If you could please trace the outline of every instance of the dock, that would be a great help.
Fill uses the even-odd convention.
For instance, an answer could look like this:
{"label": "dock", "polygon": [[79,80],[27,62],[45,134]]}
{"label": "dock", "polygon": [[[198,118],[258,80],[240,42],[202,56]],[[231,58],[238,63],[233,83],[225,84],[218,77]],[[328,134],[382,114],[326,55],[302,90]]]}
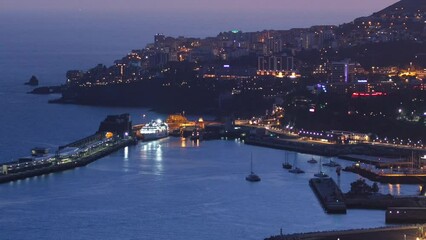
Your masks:
{"label": "dock", "polygon": [[377,170],[366,168],[356,165],[347,167],[343,171],[352,172],[358,174],[372,181],[383,183],[400,184],[426,184],[426,171],[410,171],[408,170],[404,172],[396,172],[394,171],[390,172],[382,170]]}
{"label": "dock", "polygon": [[386,214],[386,223],[397,223],[408,224],[406,223],[415,224],[426,223],[426,208],[422,207],[391,207],[387,209]]}
{"label": "dock", "polygon": [[84,166],[123,148],[136,142],[135,138],[129,134],[131,123],[128,113],[123,115],[109,116],[101,123],[98,131],[94,134],[61,147],[53,154],[44,154],[21,158],[15,161],[2,163],[0,175],[0,183],[5,183],[18,180],[67,170],[79,167]]}
{"label": "dock", "polygon": [[[244,139],[246,144],[272,148],[299,152],[301,153],[312,154],[331,157],[341,157],[347,160],[358,161],[362,160],[368,162],[376,157],[361,157],[364,156],[380,156],[376,158],[391,160],[390,159],[400,158],[402,156],[411,156],[413,153],[417,156],[422,156],[426,154],[425,149],[417,149],[410,151],[406,149],[393,148],[388,146],[374,145],[365,143],[351,144],[339,144],[316,141],[307,141],[297,137],[293,137],[282,135],[273,136],[267,135],[251,134]],[[404,162],[399,165],[404,165]]]}
{"label": "dock", "polygon": [[354,154],[349,154],[347,155],[342,155],[338,157],[341,159],[357,162],[373,165],[377,168],[388,168],[407,167],[411,167],[414,163],[407,161],[403,158],[397,158],[381,157],[364,155]]}
{"label": "dock", "polygon": [[309,184],[313,190],[324,209],[328,214],[346,214],[347,208],[344,200],[344,196],[340,189],[337,185],[332,178],[313,178],[309,180]]}

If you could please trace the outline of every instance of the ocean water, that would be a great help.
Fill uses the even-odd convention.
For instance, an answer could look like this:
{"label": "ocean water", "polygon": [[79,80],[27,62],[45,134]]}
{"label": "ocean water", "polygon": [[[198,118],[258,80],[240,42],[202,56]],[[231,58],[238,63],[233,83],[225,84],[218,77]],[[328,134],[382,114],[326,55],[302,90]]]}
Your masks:
{"label": "ocean water", "polygon": [[[213,141],[193,142],[171,137],[166,139],[131,146],[114,153],[85,167],[0,185],[0,239],[174,239],[259,239],[278,234],[282,227],[284,233],[385,226],[384,211],[349,210],[347,215],[326,215],[309,187],[308,180],[319,170],[317,166],[306,163],[311,155],[289,152],[289,159],[308,173],[301,175],[292,175],[280,167],[286,152],[279,150],[250,146],[238,141]],[[0,163],[29,155],[31,147],[40,146],[54,148],[94,133],[99,123],[109,114],[130,113],[135,124],[166,116],[141,108],[119,108],[48,104],[48,100],[59,96],[41,96],[26,94],[31,88],[22,84],[33,74],[37,74],[43,85],[63,83],[65,71],[69,69],[86,69],[99,63],[109,64],[135,46],[135,42],[123,45],[117,44],[123,36],[111,36],[103,41],[93,42],[78,39],[70,31],[42,25],[45,20],[41,19],[35,26],[12,28],[10,36],[0,35],[0,127]],[[380,192],[399,194],[416,194],[419,186],[380,185]],[[243,178],[250,172],[250,154],[253,154],[254,170],[263,180],[259,183],[248,183]],[[349,184],[359,178],[356,174],[343,173],[339,183],[344,191],[349,191]],[[337,179],[334,169],[324,168],[324,171]],[[90,34],[103,36],[105,28],[97,35],[96,30]],[[345,166],[352,163],[341,160],[337,160]],[[58,36],[50,37],[51,31],[57,31]],[[147,40],[140,40],[142,47]],[[3,21],[1,27],[7,27]]]}

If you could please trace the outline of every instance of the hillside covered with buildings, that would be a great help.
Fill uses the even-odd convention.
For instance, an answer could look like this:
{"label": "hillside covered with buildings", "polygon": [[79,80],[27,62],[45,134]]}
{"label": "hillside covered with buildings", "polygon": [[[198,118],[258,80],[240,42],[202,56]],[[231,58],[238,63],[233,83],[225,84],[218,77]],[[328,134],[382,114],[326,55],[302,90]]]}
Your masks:
{"label": "hillside covered with buildings", "polygon": [[323,25],[285,30],[266,30],[255,32],[244,32],[237,30],[222,32],[213,37],[200,38],[184,37],[172,37],[161,34],[154,35],[154,41],[143,48],[134,50],[110,66],[99,65],[86,71],[76,70],[68,71],[62,98],[58,102],[83,104],[141,106],[150,107],[159,111],[169,111],[206,112],[218,115],[231,115],[235,117],[245,117],[264,112],[274,104],[285,107],[286,123],[299,128],[327,129],[338,128],[381,133],[385,131],[377,127],[394,128],[394,134],[425,135],[426,95],[426,2],[422,0],[403,0],[376,13],[338,26]]}

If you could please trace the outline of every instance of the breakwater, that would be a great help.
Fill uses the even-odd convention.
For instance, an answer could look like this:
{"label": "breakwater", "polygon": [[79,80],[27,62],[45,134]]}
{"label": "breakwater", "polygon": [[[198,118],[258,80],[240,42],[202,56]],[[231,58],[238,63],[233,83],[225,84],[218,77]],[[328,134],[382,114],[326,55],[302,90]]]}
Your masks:
{"label": "breakwater", "polygon": [[403,167],[411,167],[413,163],[409,161],[408,160],[407,162],[405,158],[393,158],[379,157],[364,155],[352,154],[348,154],[350,155],[343,155],[339,156],[340,159],[369,164],[373,165],[377,168],[389,168],[394,167],[392,168]]}
{"label": "breakwater", "polygon": [[[15,172],[9,173],[4,172],[0,174],[0,183],[5,183],[31,177],[63,171],[86,165],[110,154],[124,147],[134,143],[134,139],[127,139],[125,140],[121,140],[110,145],[100,150],[95,151],[84,155],[72,158],[68,158],[56,159],[56,157],[54,161],[49,161],[43,164],[38,164],[33,167],[21,168],[23,170],[15,170]],[[8,168],[12,170],[10,167],[16,163],[9,163],[3,165],[4,170]]]}
{"label": "breakwater", "polygon": [[372,181],[383,183],[400,184],[426,184],[426,172],[421,173],[401,172],[387,173],[379,171],[372,171],[374,170],[356,166],[345,167],[344,171],[351,172],[358,174]]}
{"label": "breakwater", "polygon": [[[413,151],[406,149],[400,149],[384,146],[375,145],[362,143],[358,144],[334,144],[311,141],[307,141],[298,139],[292,139],[262,136],[250,136],[245,139],[245,143],[247,144],[272,148],[294,151],[302,153],[312,154],[333,157],[356,155],[362,155],[386,157],[390,158],[394,157],[411,156]],[[415,150],[414,154],[421,156],[425,153],[424,150]],[[347,157],[347,160],[357,161],[360,159]]]}
{"label": "breakwater", "polygon": [[21,158],[15,161],[3,163],[1,166],[0,179],[0,183],[4,183],[27,178],[66,170],[84,166],[118,150],[136,142],[135,138],[129,134],[131,129],[131,123],[129,114],[124,114],[120,115],[113,115],[109,116],[103,121],[100,124],[99,130],[94,134],[71,143],[64,146],[60,146],[54,154],[49,154],[47,149],[34,148],[32,152],[32,156]]}
{"label": "breakwater", "polygon": [[393,240],[399,240],[404,239],[404,236],[410,237],[406,239],[421,239],[425,237],[423,229],[426,225],[411,225],[409,226],[387,227],[382,228],[362,229],[356,229],[337,231],[309,232],[305,233],[283,234],[278,235],[267,238],[264,240],[329,240],[333,239],[358,240],[376,240],[380,239]]}
{"label": "breakwater", "polygon": [[346,194],[345,199],[346,206],[351,209],[370,209],[385,210],[391,207],[426,207],[426,197],[422,196],[393,196],[389,194],[385,195],[386,194],[374,194],[363,196],[354,196]]}

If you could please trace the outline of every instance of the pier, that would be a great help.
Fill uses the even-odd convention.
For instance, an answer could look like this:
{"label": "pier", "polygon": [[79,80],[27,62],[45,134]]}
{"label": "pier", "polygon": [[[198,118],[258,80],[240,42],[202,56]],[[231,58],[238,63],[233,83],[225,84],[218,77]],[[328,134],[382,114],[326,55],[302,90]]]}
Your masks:
{"label": "pier", "polygon": [[403,224],[412,223],[410,224],[417,223],[426,223],[426,208],[422,207],[423,208],[417,207],[392,207],[387,209],[386,214],[386,223],[405,223]]}
{"label": "pier", "polygon": [[309,180],[309,184],[313,190],[324,209],[327,213],[332,214],[346,214],[346,206],[343,195],[340,189],[337,185],[332,178],[313,178]]}
{"label": "pier", "polygon": [[410,167],[414,164],[411,162],[407,161],[403,158],[398,158],[380,157],[364,155],[353,154],[350,154],[346,155],[342,155],[338,157],[341,159],[347,160],[351,161],[364,163],[373,165],[377,168],[389,168],[406,167]]}
{"label": "pier", "polygon": [[[417,156],[423,156],[426,152],[423,150],[414,150],[410,152],[407,150],[402,150],[389,147],[385,147],[378,145],[372,145],[363,143],[355,144],[339,144],[316,141],[309,141],[290,136],[280,135],[275,136],[265,135],[251,135],[244,140],[246,144],[286,150],[295,151],[303,153],[319,155],[331,157],[338,157],[343,156],[344,159],[353,161],[382,162],[377,159],[387,159],[383,162],[395,165],[399,164],[401,166],[406,163],[397,163],[394,158],[399,158],[402,156],[411,156],[413,152]],[[375,157],[377,161],[373,161]],[[376,158],[375,156],[381,156]]]}
{"label": "pier", "polygon": [[417,171],[413,170],[403,170],[396,172],[391,169],[390,171],[367,169],[369,168],[362,167],[358,164],[345,168],[344,171],[351,172],[358,174],[370,180],[382,183],[401,184],[422,184],[426,183],[426,171],[421,170]]}
{"label": "pier", "polygon": [[129,115],[124,114],[117,116],[108,116],[106,120],[101,123],[98,132],[92,135],[63,146],[59,147],[55,153],[51,154],[44,153],[40,155],[34,155],[30,157],[22,158],[15,161],[3,163],[1,167],[0,178],[0,183],[5,183],[13,181],[46,174],[63,171],[86,165],[127,146],[135,143],[135,138],[128,134],[132,128],[127,127],[131,125]]}

